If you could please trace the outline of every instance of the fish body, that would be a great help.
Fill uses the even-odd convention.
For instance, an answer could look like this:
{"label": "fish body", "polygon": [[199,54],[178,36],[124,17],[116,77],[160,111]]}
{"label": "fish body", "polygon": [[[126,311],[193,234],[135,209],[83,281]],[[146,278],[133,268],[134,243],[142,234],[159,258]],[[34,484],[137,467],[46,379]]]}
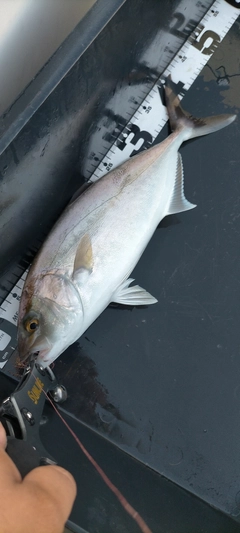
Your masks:
{"label": "fish body", "polygon": [[231,123],[236,116],[224,115],[202,120],[191,117],[182,110],[178,99],[170,89],[166,88],[167,105],[173,133],[163,142],[133,157],[95,183],[67,207],[47,238],[33,264],[26,280],[20,304],[18,337],[20,358],[24,359],[34,352],[39,352],[37,361],[46,367],[72,343],[79,338],[107,306],[112,302],[136,305],[151,304],[158,301],[138,285],[131,285],[132,280],[129,276],[140,258],[160,221],[167,215],[191,209],[196,206],[186,200],[183,189],[183,170],[181,157],[178,151],[182,143],[187,139],[215,131]]}

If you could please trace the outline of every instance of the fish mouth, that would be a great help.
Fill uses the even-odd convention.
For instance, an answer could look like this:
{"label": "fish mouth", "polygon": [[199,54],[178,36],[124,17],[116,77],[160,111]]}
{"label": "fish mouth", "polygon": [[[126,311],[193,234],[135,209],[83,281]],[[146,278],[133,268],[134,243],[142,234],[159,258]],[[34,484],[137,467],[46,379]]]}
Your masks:
{"label": "fish mouth", "polygon": [[30,364],[33,362],[36,364],[36,363],[40,366],[45,367],[50,365],[51,363],[48,358],[49,350],[50,352],[49,348],[48,348],[38,351],[31,351],[26,354],[23,356],[19,355],[19,359],[17,365],[17,366],[26,368]]}
{"label": "fish mouth", "polygon": [[49,353],[49,348],[47,348],[34,353],[37,355],[36,362],[41,365],[41,363],[48,363],[48,359],[47,357]]}
{"label": "fish mouth", "polygon": [[28,339],[24,338],[24,336],[20,334],[18,338],[18,352],[20,361],[25,364],[33,359],[40,364],[44,362],[45,364],[47,361],[47,357],[49,353],[52,349],[52,344],[46,336],[40,336],[34,339]]}
{"label": "fish mouth", "polygon": [[36,352],[29,352],[24,354],[24,356],[22,355],[20,355],[19,351],[17,348],[16,357],[16,367],[17,371],[20,371],[21,369],[26,370],[33,362],[35,363],[37,359],[38,353]]}
{"label": "fish mouth", "polygon": [[36,352],[33,351],[35,350],[27,349],[26,350],[25,342],[20,338],[18,338],[18,348],[17,346],[18,355],[20,363],[25,365],[30,361],[32,357],[36,356]]}

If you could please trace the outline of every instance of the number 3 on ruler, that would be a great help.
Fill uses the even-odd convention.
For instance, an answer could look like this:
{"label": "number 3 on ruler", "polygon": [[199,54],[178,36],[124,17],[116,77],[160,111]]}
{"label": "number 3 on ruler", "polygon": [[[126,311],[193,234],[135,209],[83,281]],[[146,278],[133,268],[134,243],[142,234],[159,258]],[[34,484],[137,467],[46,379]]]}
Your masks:
{"label": "number 3 on ruler", "polygon": [[[200,33],[201,37],[198,41],[195,40],[191,42],[192,46],[193,46],[206,55],[210,55],[214,52],[221,40],[219,35],[215,32],[211,30],[206,30],[203,34],[202,32],[204,28],[203,26]],[[211,39],[211,43],[206,47],[204,46],[208,39]]]}

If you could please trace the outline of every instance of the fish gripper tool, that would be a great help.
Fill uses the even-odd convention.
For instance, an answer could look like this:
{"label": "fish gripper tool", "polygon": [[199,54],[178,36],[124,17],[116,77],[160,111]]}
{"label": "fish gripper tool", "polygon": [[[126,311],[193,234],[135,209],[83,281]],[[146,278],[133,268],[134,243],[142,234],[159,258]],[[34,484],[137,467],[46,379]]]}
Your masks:
{"label": "fish gripper tool", "polygon": [[38,466],[56,464],[56,462],[46,450],[43,445],[40,439],[39,433],[40,425],[44,422],[43,411],[49,392],[55,402],[59,402],[66,399],[66,389],[62,386],[58,385],[55,375],[49,367],[44,368],[33,360],[29,364],[20,382],[13,393],[3,401],[0,407],[0,419],[6,431],[7,437],[7,446],[6,451],[16,465],[22,476],[23,477],[33,469]]}

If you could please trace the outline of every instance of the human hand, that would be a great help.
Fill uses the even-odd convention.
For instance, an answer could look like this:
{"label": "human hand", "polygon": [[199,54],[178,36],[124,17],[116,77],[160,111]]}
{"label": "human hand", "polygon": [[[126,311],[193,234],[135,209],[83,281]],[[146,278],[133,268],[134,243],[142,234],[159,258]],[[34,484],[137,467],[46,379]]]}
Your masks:
{"label": "human hand", "polygon": [[42,466],[34,469],[22,479],[20,474],[17,468],[5,451],[7,441],[5,431],[0,422],[0,533],[43,533],[62,533],[66,522],[70,514],[74,500],[76,496],[76,484],[71,474],[64,469],[58,466]]}

